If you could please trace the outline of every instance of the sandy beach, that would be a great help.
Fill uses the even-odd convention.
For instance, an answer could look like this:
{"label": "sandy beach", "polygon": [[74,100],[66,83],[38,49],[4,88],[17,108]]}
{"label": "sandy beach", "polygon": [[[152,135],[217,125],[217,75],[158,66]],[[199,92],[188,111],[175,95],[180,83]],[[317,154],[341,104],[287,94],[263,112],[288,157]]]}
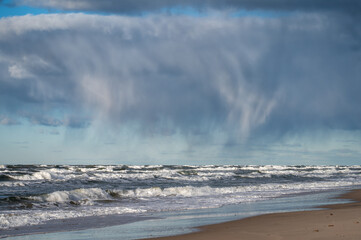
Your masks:
{"label": "sandy beach", "polygon": [[354,200],[352,203],[323,206],[328,209],[320,210],[269,214],[223,223],[200,227],[198,232],[182,235],[169,237],[153,238],[153,240],[157,239],[162,240],[200,240],[225,239],[230,240],[234,239],[251,240],[261,240],[265,239],[274,240],[288,239],[299,240],[313,239],[322,240],[344,239],[349,240],[361,240],[361,190],[354,190],[339,197],[341,198]]}

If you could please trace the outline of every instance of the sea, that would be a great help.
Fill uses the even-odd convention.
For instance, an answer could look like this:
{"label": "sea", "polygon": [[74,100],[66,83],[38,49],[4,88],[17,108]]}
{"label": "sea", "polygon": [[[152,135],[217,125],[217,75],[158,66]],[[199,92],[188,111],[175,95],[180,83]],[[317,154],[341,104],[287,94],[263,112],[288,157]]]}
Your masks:
{"label": "sea", "polygon": [[[5,237],[30,233],[38,233],[33,229],[42,229],[41,232],[76,231],[91,228],[103,228],[121,225],[123,230],[134,228],[142,222],[147,222],[143,235],[123,235],[125,239],[139,239],[145,237],[175,234],[191,231],[191,226],[235,219],[242,217],[278,211],[306,210],[317,204],[325,204],[342,200],[330,200],[331,192],[348,190],[361,187],[361,166],[320,166],[236,165],[116,165],[0,165],[0,237]],[[76,239],[83,239],[77,235]],[[171,221],[176,222],[172,226]]]}

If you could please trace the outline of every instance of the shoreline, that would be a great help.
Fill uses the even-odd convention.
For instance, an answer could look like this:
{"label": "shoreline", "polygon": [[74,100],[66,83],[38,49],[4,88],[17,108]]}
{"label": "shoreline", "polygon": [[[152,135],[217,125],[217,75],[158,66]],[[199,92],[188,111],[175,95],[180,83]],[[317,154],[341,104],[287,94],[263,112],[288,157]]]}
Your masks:
{"label": "shoreline", "polygon": [[288,212],[267,214],[250,217],[238,220],[215,224],[207,225],[195,228],[200,231],[175,236],[159,237],[146,239],[149,240],[207,240],[225,239],[230,240],[236,239],[249,240],[267,240],[292,239],[296,240],[315,239],[321,240],[346,239],[361,239],[361,189],[354,189],[335,198],[338,199],[347,199],[353,201],[349,203],[336,204],[321,206],[317,209],[309,211]]}
{"label": "shoreline", "polygon": [[[134,239],[199,239],[222,239],[222,234],[227,235],[228,233],[222,233],[222,227],[217,227],[244,220],[270,215],[296,213],[302,211],[318,211],[327,207],[334,208],[355,207],[361,203],[342,200],[340,199],[352,199],[361,201],[361,195],[352,191],[341,191],[337,190],[323,192],[315,194],[307,194],[273,199],[271,202],[265,201],[260,204],[254,204],[244,209],[246,212],[242,212],[238,205],[231,205],[226,208],[218,208],[213,212],[184,212],[185,220],[167,221],[167,218],[172,215],[132,216],[107,215],[107,217],[102,216],[78,218],[65,220],[54,220],[41,225],[31,226],[27,226],[10,230],[6,230],[0,234],[0,238],[21,239],[25,238],[30,240],[49,239],[94,239],[125,239],[129,240]],[[210,231],[221,232],[219,237],[202,236],[203,232]],[[200,216],[198,221],[188,222],[188,214],[196,216]],[[263,239],[280,239],[278,238],[261,238],[258,236],[254,238],[243,237],[244,240]],[[215,219],[226,214],[228,219]],[[192,238],[193,234],[202,233],[200,237]],[[272,206],[273,211],[264,211]],[[256,222],[255,227],[262,225]],[[226,239],[240,239],[230,237]],[[230,228],[239,228],[235,225]],[[137,230],[142,232],[134,234]],[[154,228],[159,229],[154,232]],[[177,217],[183,215],[174,215]]]}

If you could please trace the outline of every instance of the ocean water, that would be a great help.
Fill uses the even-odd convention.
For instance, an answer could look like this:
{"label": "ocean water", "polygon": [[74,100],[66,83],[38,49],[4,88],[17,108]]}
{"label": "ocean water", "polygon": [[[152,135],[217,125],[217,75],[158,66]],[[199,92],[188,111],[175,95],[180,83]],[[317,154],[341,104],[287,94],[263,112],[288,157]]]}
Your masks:
{"label": "ocean water", "polygon": [[[171,165],[137,166],[115,165],[111,166],[93,165],[80,166],[54,165],[0,165],[0,236],[2,231],[7,231],[18,228],[40,225],[59,220],[73,220],[79,218],[120,216],[149,217],[171,215],[174,219],[178,212],[193,212],[217,215],[233,214],[235,206],[257,203],[258,208],[270,202],[281,202],[285,199],[290,199],[294,196],[318,194],[332,190],[346,190],[361,186],[361,166],[236,166],[232,165],[222,166],[211,165],[207,166],[175,166]],[[268,206],[264,212],[278,210]],[[218,210],[222,207],[230,212],[222,210],[222,214]],[[187,219],[187,214],[183,214],[180,218]],[[196,214],[191,214],[190,219],[195,219]],[[202,219],[212,219],[212,217],[206,216]]]}

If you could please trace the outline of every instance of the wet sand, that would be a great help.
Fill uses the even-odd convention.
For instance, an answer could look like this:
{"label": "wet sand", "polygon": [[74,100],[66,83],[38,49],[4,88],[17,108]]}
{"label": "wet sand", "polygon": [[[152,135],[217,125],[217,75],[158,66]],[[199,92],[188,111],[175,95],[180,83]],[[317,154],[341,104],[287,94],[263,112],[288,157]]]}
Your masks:
{"label": "wet sand", "polygon": [[354,190],[339,197],[345,199],[350,199],[355,201],[351,203],[321,206],[328,209],[321,210],[294,212],[269,214],[257,216],[229,222],[204,226],[199,228],[200,231],[182,235],[169,237],[151,238],[154,240],[217,240],[221,239],[228,240],[238,239],[247,240],[286,240],[290,239],[295,240],[306,240],[310,239],[325,240],[334,240],[338,239],[349,240],[361,240],[361,189],[359,190]]}

